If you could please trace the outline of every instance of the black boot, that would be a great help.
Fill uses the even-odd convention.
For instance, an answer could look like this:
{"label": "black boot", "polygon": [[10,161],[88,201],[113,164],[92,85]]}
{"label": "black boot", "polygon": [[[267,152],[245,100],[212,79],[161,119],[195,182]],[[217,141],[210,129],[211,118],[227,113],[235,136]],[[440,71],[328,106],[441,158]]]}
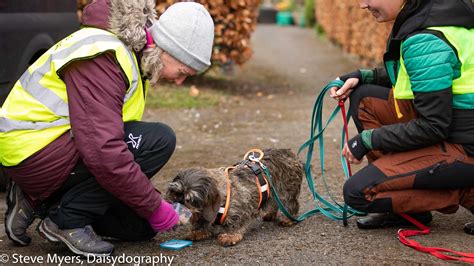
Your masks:
{"label": "black boot", "polygon": [[[360,229],[374,229],[394,227],[411,225],[411,223],[402,217],[396,214],[392,213],[373,213],[366,216],[357,220],[357,227]],[[432,220],[432,213],[428,212],[412,214],[409,215],[425,225],[429,224]],[[474,223],[473,226],[474,229]]]}

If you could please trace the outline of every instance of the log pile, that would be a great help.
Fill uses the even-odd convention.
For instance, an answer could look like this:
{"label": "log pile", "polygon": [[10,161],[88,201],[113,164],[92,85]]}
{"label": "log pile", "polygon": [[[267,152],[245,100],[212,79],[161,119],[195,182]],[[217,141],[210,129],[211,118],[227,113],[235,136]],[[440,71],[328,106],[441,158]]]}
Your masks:
{"label": "log pile", "polygon": [[363,65],[373,65],[382,62],[387,40],[393,23],[377,23],[370,12],[359,8],[359,0],[334,1],[332,0],[316,0],[316,17],[319,24],[323,29],[327,37],[332,41],[341,45],[344,51],[353,54],[358,55],[362,60]]}
{"label": "log pile", "polygon": [[[256,27],[256,25],[260,0],[198,0],[198,2],[204,5],[210,13],[215,23],[215,35],[214,48],[212,57],[213,63],[224,64],[233,62],[240,65],[246,62],[252,55],[252,49],[250,43],[250,38]],[[156,8],[159,16],[172,4],[181,1],[175,0],[158,0]],[[80,18],[82,8],[91,0],[78,0],[78,15]]]}

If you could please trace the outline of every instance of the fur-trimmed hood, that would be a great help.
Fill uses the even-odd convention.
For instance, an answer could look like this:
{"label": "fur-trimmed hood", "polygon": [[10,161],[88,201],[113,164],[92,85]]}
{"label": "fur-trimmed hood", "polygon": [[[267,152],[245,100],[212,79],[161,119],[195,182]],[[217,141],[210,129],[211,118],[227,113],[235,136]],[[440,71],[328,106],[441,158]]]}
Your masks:
{"label": "fur-trimmed hood", "polygon": [[85,7],[81,22],[85,26],[90,26],[100,28],[114,33],[132,50],[136,52],[140,52],[140,68],[143,76],[150,80],[151,85],[155,85],[159,79],[161,70],[163,66],[161,62],[161,56],[162,50],[157,47],[144,49],[146,42],[145,26],[150,27],[157,19],[157,15],[155,9],[155,0],[93,0],[90,4]]}
{"label": "fur-trimmed hood", "polygon": [[144,29],[147,22],[152,23],[158,18],[155,9],[155,0],[93,0],[90,4],[85,7],[82,19],[82,24],[86,26],[91,26],[107,30],[114,33],[125,43],[132,49],[137,52],[143,49],[146,43],[146,37]]}

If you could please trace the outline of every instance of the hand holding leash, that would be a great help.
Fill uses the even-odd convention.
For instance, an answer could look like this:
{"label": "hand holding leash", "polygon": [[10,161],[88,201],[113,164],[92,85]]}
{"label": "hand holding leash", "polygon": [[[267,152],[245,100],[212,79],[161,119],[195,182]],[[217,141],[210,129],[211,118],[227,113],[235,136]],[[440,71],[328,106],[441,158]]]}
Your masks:
{"label": "hand holding leash", "polygon": [[351,93],[354,87],[355,88],[359,83],[359,79],[355,78],[350,78],[345,81],[343,86],[339,88],[337,87],[332,87],[329,92],[330,97],[331,97],[338,101],[346,99]]}

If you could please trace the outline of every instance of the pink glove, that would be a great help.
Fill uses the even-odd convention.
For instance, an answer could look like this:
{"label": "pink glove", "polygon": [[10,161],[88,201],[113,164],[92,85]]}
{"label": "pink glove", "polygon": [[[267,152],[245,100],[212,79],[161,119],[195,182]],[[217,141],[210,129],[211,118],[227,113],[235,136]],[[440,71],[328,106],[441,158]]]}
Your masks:
{"label": "pink glove", "polygon": [[164,200],[162,200],[160,205],[153,213],[148,219],[148,221],[155,232],[163,232],[171,229],[178,223],[179,219],[178,215],[173,208],[171,204],[170,204]]}

